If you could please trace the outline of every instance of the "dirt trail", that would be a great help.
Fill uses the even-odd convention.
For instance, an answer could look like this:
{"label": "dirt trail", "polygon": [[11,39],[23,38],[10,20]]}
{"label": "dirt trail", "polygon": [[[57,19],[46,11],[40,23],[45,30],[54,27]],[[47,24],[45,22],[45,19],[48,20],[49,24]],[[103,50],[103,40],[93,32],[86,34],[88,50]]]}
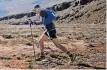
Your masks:
{"label": "dirt trail", "polygon": [[[84,42],[86,41],[80,40],[69,40],[69,42],[66,38],[60,37],[60,41],[64,41],[62,43],[62,45],[67,46],[68,49],[72,52],[79,53],[79,55],[74,63],[75,64],[72,64],[68,66],[67,63],[69,60],[65,54],[54,46],[55,45],[51,42],[50,41],[45,43],[45,52],[47,55],[46,54],[46,59],[48,60],[47,62],[43,61],[39,61],[36,63],[34,62],[33,51],[32,46],[28,46],[23,44],[18,44],[13,46],[3,45],[1,43],[0,48],[0,68],[20,68],[22,69],[33,68],[37,69],[36,68],[44,69],[49,68],[55,68],[53,69],[59,68],[63,69],[63,68],[65,69],[69,67],[70,68],[72,68],[77,69],[77,68],[81,69],[82,68],[87,69],[91,68],[90,69],[96,68],[94,69],[101,68],[105,68],[105,50],[104,46],[98,45],[93,46],[88,43]],[[39,52],[39,48],[36,48],[36,55],[37,57]],[[66,40],[68,43],[68,44],[65,42]]]}

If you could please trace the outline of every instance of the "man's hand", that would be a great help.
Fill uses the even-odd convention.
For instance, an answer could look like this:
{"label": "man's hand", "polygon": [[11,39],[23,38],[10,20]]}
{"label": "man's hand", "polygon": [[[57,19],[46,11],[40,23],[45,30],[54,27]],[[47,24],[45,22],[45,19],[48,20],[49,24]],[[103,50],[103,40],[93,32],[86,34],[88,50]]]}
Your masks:
{"label": "man's hand", "polygon": [[30,26],[34,24],[37,25],[41,25],[42,23],[37,21],[33,21],[30,19],[28,19],[28,24],[29,22]]}
{"label": "man's hand", "polygon": [[33,23],[31,19],[28,19],[28,23],[30,24],[30,28],[32,24],[33,26]]}
{"label": "man's hand", "polygon": [[32,24],[33,26],[33,23],[31,19],[28,19],[29,24]]}

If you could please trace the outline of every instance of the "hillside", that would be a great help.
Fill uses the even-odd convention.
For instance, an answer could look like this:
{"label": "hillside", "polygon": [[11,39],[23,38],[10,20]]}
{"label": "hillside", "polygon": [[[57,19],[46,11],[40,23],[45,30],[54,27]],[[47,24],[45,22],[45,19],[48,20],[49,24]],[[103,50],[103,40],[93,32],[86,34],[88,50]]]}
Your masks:
{"label": "hillside", "polygon": [[[2,17],[0,19],[1,22],[4,23],[15,24],[15,23],[17,24],[24,23],[22,24],[26,23],[26,18],[24,17],[28,16],[26,17],[31,17],[35,16],[35,13],[34,12],[30,12],[28,13],[24,13],[16,14],[8,16]],[[87,2],[83,0],[81,0],[79,3],[79,0],[72,0],[70,1],[65,2],[58,4],[57,4],[51,7],[45,8],[48,9],[53,9],[55,12],[62,11],[70,7],[73,7],[74,10],[74,6],[75,7],[78,6],[83,5],[88,3],[92,1],[95,1],[93,0],[89,0],[89,2],[87,0]],[[68,17],[66,15],[63,16]],[[59,17],[58,15],[57,18]],[[78,8],[78,10],[79,10],[79,9]],[[74,12],[75,12],[76,11],[74,11]],[[20,19],[20,20],[19,21],[19,19]],[[5,23],[5,21],[6,21],[6,22]]]}
{"label": "hillside", "polygon": [[[0,68],[5,68],[10,69],[8,68],[25,69],[38,69],[36,68],[43,69],[54,69],[52,70],[59,69],[102,69],[106,69],[106,24],[105,20],[106,16],[106,4],[105,0],[79,0],[73,0],[75,1],[70,0],[72,1],[60,3],[48,8],[49,10],[50,8],[53,9],[55,11],[57,18],[54,22],[56,26],[57,31],[57,35],[60,43],[65,46],[66,46],[67,49],[73,53],[77,53],[78,54],[77,58],[74,62],[73,64],[68,64],[69,60],[65,54],[60,50],[56,48],[54,44],[50,41],[45,42],[45,48],[46,60],[48,61],[34,61],[34,57],[33,50],[31,33],[29,25],[28,26],[26,20],[26,16],[33,17],[35,14],[33,12],[27,13],[18,14],[4,17],[0,18]],[[44,30],[43,30],[41,25],[38,26],[34,25],[31,27],[33,28],[33,32],[35,43],[36,53],[36,58],[39,54],[39,48],[36,47],[38,45],[38,41],[40,37]]]}

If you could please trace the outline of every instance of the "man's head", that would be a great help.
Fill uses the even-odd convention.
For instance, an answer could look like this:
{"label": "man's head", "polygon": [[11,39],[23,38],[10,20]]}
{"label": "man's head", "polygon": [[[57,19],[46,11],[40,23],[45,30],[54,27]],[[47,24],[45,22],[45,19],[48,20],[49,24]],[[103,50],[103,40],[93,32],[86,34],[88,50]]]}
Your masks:
{"label": "man's head", "polygon": [[33,10],[36,14],[40,13],[41,7],[40,9],[40,5],[36,5]]}

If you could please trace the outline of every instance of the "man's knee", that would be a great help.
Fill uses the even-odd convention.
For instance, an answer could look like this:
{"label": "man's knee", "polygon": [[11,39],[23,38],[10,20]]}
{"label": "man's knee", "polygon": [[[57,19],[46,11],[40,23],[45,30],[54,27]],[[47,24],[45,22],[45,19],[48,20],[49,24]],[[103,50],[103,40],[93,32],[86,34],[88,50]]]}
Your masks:
{"label": "man's knee", "polygon": [[39,41],[40,44],[43,44],[44,42],[41,38]]}
{"label": "man's knee", "polygon": [[57,46],[55,47],[59,47],[60,43],[59,43],[57,38],[53,39],[52,38],[52,42]]}
{"label": "man's knee", "polygon": [[52,42],[57,43],[58,43],[58,39],[57,38],[53,38],[52,40],[51,38]]}

